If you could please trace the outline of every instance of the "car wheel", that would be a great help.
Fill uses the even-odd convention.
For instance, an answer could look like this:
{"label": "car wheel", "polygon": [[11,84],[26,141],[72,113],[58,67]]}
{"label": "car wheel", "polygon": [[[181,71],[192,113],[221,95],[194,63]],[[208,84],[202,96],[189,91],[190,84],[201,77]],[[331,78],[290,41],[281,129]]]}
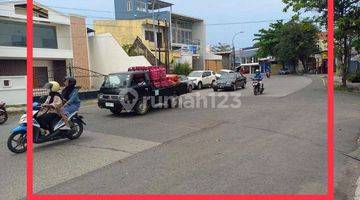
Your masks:
{"label": "car wheel", "polygon": [[149,106],[147,100],[145,99],[141,100],[140,99],[136,105],[136,113],[139,115],[143,115],[147,114],[149,110]]}
{"label": "car wheel", "polygon": [[218,88],[213,88],[214,92],[218,92]]}
{"label": "car wheel", "polygon": [[198,88],[199,90],[203,89],[203,86],[202,82],[199,82],[198,84]]}
{"label": "car wheel", "polygon": [[242,84],[241,88],[244,89],[245,89],[246,85],[246,83],[242,83]]}
{"label": "car wheel", "polygon": [[236,85],[234,85],[236,84],[232,85],[232,91],[236,91],[237,89]]}
{"label": "car wheel", "polygon": [[188,89],[188,93],[192,93],[193,89],[192,85],[189,85]]}
{"label": "car wheel", "polygon": [[168,108],[173,108],[171,109],[176,108],[180,107],[179,106],[179,101],[180,101],[178,96],[177,95],[173,95],[168,101]]}

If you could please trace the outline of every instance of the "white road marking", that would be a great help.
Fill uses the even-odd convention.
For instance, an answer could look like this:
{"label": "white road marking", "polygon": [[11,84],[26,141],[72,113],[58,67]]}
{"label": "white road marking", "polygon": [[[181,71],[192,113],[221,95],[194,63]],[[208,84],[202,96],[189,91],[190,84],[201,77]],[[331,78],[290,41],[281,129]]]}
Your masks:
{"label": "white road marking", "polygon": [[357,187],[355,191],[355,195],[354,200],[360,200],[360,176],[357,181],[357,185],[356,183]]}

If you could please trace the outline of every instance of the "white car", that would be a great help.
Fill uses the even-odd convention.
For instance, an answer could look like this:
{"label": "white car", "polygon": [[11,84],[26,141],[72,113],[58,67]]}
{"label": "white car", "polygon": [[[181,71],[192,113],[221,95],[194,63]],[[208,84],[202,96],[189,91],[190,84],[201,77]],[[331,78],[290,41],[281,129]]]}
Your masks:
{"label": "white car", "polygon": [[216,73],[216,78],[219,79],[222,75],[227,74],[229,74],[236,73],[236,72],[232,70],[228,70],[224,69],[225,70],[221,70],[217,75]]}
{"label": "white car", "polygon": [[214,72],[209,70],[204,70],[206,71],[194,71],[189,74],[188,77],[189,80],[193,81],[196,86],[197,89],[202,89],[205,87],[210,87],[215,83],[216,79],[215,73]]}

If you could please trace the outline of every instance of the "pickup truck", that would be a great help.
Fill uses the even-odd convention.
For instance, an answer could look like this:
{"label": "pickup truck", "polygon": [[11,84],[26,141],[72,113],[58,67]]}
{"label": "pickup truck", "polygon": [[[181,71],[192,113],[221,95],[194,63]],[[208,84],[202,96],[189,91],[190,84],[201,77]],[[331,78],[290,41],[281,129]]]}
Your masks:
{"label": "pickup truck", "polygon": [[98,106],[102,109],[107,109],[115,114],[119,114],[124,111],[129,112],[135,112],[139,115],[146,115],[151,108],[163,107],[168,108],[175,108],[179,106],[179,96],[186,94],[188,87],[186,83],[182,83],[172,84],[169,86],[159,88],[154,86],[154,84],[150,78],[148,71],[131,71],[127,72],[110,74],[106,77],[100,89],[98,97]]}

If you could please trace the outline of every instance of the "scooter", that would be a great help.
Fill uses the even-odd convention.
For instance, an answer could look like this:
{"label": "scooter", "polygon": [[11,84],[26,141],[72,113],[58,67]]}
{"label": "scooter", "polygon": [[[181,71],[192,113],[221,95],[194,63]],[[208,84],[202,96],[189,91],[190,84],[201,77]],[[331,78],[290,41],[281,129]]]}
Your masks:
{"label": "scooter", "polygon": [[4,102],[0,101],[0,125],[5,123],[8,119],[8,114],[6,110],[6,104]]}
{"label": "scooter", "polygon": [[255,96],[258,95],[263,94],[264,90],[264,86],[262,82],[262,80],[258,79],[252,79],[253,83],[252,85],[253,85],[254,94]]}
{"label": "scooter", "polygon": [[[66,139],[74,140],[79,138],[82,135],[85,123],[82,116],[81,116],[76,112],[72,114],[68,117],[69,122],[72,126],[71,130],[64,130],[60,129],[64,126],[64,123],[61,119],[56,125],[53,132],[48,133],[44,130],[36,120],[36,117],[39,112],[41,108],[40,104],[34,102],[33,107],[33,143],[38,144],[59,140]],[[27,140],[26,136],[27,130],[27,116],[25,113],[20,119],[19,126],[12,130],[12,132],[7,142],[8,149],[12,152],[18,154],[26,152],[26,146]]]}

